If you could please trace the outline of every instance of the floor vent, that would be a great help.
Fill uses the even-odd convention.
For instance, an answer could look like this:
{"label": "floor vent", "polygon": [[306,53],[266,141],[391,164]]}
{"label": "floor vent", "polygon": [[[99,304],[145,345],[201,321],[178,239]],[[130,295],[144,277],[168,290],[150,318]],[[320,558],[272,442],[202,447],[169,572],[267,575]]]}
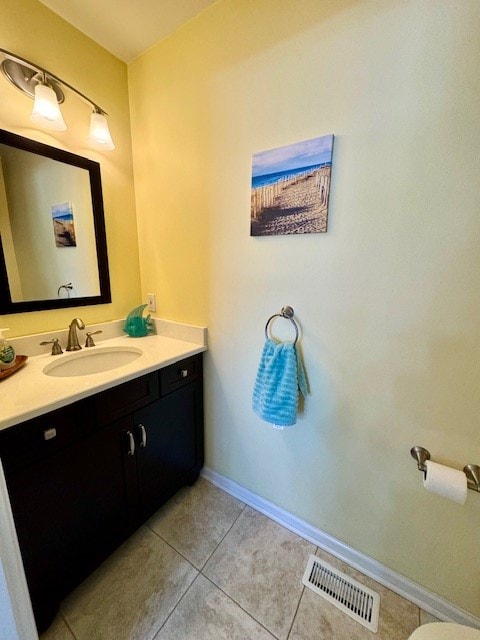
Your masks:
{"label": "floor vent", "polygon": [[380,598],[379,594],[367,588],[360,583],[339,571],[315,556],[311,554],[303,578],[303,584],[323,597],[352,618],[373,632],[377,632],[378,625]]}

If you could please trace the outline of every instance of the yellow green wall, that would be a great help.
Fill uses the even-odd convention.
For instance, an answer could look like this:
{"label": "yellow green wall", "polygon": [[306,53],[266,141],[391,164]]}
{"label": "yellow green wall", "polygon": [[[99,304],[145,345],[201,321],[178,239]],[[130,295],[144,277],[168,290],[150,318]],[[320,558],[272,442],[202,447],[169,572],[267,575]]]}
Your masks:
{"label": "yellow green wall", "polygon": [[[426,492],[408,449],[417,443],[430,449],[435,460],[459,467],[480,460],[480,218],[479,213],[480,85],[478,81],[480,3],[476,0],[221,0],[168,39],[151,48],[129,66],[129,76],[142,290],[156,292],[160,317],[209,325],[210,346],[206,374],[207,465],[467,610],[480,616],[478,533],[480,496],[471,492],[464,508]],[[328,234],[261,238],[248,237],[251,153],[330,133],[336,136]],[[251,393],[267,318],[286,304],[293,305],[302,327],[302,344],[311,391],[296,427],[277,432],[251,412]]]}
{"label": "yellow green wall", "polygon": [[[159,317],[208,325],[210,341],[206,372],[207,465],[475,614],[480,615],[479,561],[476,552],[480,497],[471,493],[464,508],[426,493],[408,452],[413,443],[428,447],[436,460],[458,467],[480,460],[480,331],[479,173],[478,168],[480,94],[477,63],[480,40],[480,4],[473,0],[222,0],[128,67],[142,292],[157,293]],[[106,108],[117,150],[98,155],[84,145],[89,109],[73,97],[62,108],[70,130],[50,135],[29,126],[30,101],[1,80],[0,127],[101,161],[113,303],[77,310],[87,324],[122,317],[141,299],[137,246],[126,66],[34,0],[3,0],[0,45],[48,68]],[[249,237],[250,164],[251,153],[329,133],[336,135],[329,227],[326,235],[260,238]],[[311,392],[297,426],[281,433],[256,419],[249,405],[267,317],[286,304],[292,305],[302,326],[302,343]],[[1,316],[0,321],[17,335],[65,327],[74,313],[68,310]]]}
{"label": "yellow green wall", "polygon": [[1,325],[12,328],[8,336],[13,336],[65,328],[76,313],[88,324],[124,317],[130,309],[141,302],[133,180],[127,77],[127,66],[68,24],[36,0],[3,0],[0,27],[0,46],[51,71],[89,97],[109,113],[109,125],[117,147],[114,152],[97,152],[89,149],[85,141],[88,132],[90,108],[76,96],[69,94],[61,108],[69,130],[61,133],[48,133],[31,126],[29,117],[33,102],[6,81],[1,78],[0,107],[0,128],[88,157],[100,163],[101,167],[112,295],[112,304],[71,309],[0,316]]}

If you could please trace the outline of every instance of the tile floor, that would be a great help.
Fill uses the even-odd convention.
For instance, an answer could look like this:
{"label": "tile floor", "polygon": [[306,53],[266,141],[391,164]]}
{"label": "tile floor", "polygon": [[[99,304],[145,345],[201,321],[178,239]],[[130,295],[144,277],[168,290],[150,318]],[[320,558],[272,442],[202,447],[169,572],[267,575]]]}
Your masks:
{"label": "tile floor", "polygon": [[[41,640],[376,640],[406,640],[416,627],[434,619],[416,606],[356,571],[201,478],[193,486],[182,490],[161,509],[112,556],[62,603],[60,613],[48,631],[41,636]],[[312,552],[379,593],[381,597],[379,630],[375,635],[301,584],[308,557]]]}

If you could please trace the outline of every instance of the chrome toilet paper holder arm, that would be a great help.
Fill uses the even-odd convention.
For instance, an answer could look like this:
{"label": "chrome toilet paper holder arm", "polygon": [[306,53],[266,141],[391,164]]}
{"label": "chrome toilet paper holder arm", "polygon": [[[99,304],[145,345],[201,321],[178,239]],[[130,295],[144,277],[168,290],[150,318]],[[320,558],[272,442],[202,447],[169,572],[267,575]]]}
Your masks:
{"label": "chrome toilet paper holder arm", "polygon": [[[480,465],[468,464],[462,469],[467,478],[467,487],[472,490],[480,492]],[[426,474],[426,461],[431,459],[430,451],[420,446],[413,446],[410,451],[411,456],[416,460],[418,469]]]}

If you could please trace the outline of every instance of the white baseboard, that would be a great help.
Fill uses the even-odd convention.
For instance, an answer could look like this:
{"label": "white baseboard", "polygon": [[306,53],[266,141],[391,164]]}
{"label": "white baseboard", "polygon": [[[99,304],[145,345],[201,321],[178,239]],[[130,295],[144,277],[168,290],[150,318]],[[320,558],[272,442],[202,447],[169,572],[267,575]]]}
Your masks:
{"label": "white baseboard", "polygon": [[480,619],[456,606],[368,556],[352,548],[330,535],[263,498],[224,476],[206,467],[201,472],[202,476],[216,486],[270,518],[286,528],[338,558],[418,606],[425,611],[446,622],[452,622],[473,627],[480,629]]}

